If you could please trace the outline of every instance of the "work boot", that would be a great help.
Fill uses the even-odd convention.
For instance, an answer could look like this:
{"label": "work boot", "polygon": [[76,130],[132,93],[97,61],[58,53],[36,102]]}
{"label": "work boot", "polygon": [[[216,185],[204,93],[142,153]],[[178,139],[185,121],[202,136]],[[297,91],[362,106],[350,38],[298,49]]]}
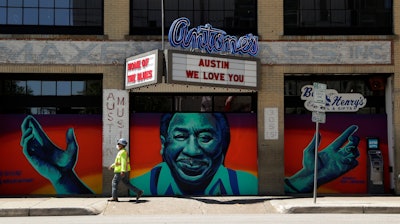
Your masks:
{"label": "work boot", "polygon": [[108,199],[108,201],[113,202],[118,202],[118,198],[114,198],[112,197]]}
{"label": "work boot", "polygon": [[139,199],[143,194],[144,192],[142,189],[141,191],[137,193],[136,200],[137,203]]}

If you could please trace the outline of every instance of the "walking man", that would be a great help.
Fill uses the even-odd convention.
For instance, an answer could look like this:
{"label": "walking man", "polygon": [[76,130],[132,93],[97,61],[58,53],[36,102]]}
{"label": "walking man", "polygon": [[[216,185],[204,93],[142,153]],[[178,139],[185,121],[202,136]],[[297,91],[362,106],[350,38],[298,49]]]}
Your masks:
{"label": "walking man", "polygon": [[109,170],[114,169],[114,176],[112,182],[112,197],[107,201],[113,201],[118,202],[118,185],[121,180],[130,190],[136,193],[136,202],[138,202],[138,199],[143,195],[144,191],[139,189],[133,185],[129,182],[130,163],[128,154],[125,147],[126,147],[128,143],[127,142],[124,138],[122,138],[117,141],[116,150],[117,148],[118,152],[114,163],[110,165]]}

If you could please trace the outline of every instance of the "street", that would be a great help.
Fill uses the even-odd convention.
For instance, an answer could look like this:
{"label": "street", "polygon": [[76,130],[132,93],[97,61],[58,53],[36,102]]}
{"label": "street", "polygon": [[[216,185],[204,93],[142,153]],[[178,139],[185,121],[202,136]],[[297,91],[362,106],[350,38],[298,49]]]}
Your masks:
{"label": "street", "polygon": [[0,218],[0,223],[23,224],[21,223],[32,224],[38,223],[43,224],[51,224],[55,223],[60,224],[117,224],[121,223],[125,224],[130,223],[206,223],[208,224],[213,223],[271,223],[277,224],[284,223],[297,223],[318,224],[322,223],[327,224],[350,223],[353,224],[357,223],[368,224],[383,223],[387,224],[400,222],[400,214],[234,214],[212,215],[191,215],[187,214],[161,215],[104,215],[101,215],[94,216],[56,216],[51,217],[47,216],[37,217],[4,217]]}

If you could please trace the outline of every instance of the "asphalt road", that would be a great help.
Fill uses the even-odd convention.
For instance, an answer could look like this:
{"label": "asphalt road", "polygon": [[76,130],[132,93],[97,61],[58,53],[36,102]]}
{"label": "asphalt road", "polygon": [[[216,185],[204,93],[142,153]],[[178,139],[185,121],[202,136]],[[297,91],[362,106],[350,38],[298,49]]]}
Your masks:
{"label": "asphalt road", "polygon": [[315,214],[231,214],[199,215],[180,214],[166,215],[106,215],[100,214],[102,215],[90,216],[64,216],[50,217],[46,216],[30,217],[4,217],[0,218],[0,223],[4,223],[21,224],[19,223],[34,224],[38,223],[43,224],[114,224],[141,223],[145,224],[152,223],[163,223],[167,224],[192,223],[206,224],[215,223],[228,223],[232,224],[241,223],[251,223],[296,224],[302,223],[307,224],[344,224],[348,223],[355,224],[371,224],[382,223],[389,224],[400,223],[400,214]]}

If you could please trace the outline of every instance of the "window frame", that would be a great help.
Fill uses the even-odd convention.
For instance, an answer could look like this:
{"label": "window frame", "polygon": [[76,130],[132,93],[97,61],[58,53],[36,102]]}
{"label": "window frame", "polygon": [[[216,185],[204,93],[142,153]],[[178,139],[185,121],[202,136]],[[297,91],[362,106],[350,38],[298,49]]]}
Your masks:
{"label": "window frame", "polygon": [[[59,114],[101,114],[102,110],[102,82],[103,76],[100,74],[82,74],[78,75],[60,74],[0,74],[0,104],[9,106],[0,108],[0,114],[31,114],[35,111],[40,111],[44,113]],[[79,95],[71,93],[69,95],[59,94],[57,82],[70,82],[70,88],[72,92],[72,82],[81,81],[85,82],[85,88],[87,92]],[[55,91],[54,94],[44,94],[42,86],[44,82],[54,82]],[[40,86],[35,93],[29,91],[29,83],[33,83]],[[12,82],[20,81],[22,85],[14,85],[20,89],[12,89]],[[89,88],[88,86],[92,84],[92,80],[99,85],[98,86]],[[89,91],[94,88],[98,90],[96,95]],[[16,91],[15,93],[8,91]]]}
{"label": "window frame", "polygon": [[[129,97],[130,101],[130,113],[155,113],[178,112],[213,112],[236,113],[257,113],[257,95],[255,92],[249,93],[212,93],[214,94],[206,93],[135,93],[131,92]],[[237,97],[250,97],[251,101],[248,105],[251,107],[242,108],[240,102],[228,109],[223,105],[222,99],[225,99],[230,96]],[[211,101],[212,105],[208,109],[204,109],[203,103],[200,98],[202,97],[211,97]],[[182,105],[182,98],[186,98],[187,105]],[[138,104],[138,98],[148,98],[141,100]],[[166,105],[160,105],[160,102],[164,103]],[[192,107],[195,102],[196,106]],[[193,100],[189,98],[193,96]]]}
{"label": "window frame", "polygon": [[[37,0],[37,6],[32,6],[24,5],[23,1],[21,6],[8,6],[10,5],[0,6],[0,11],[5,11],[5,13],[12,9],[20,9],[21,13],[21,17],[20,22],[16,23],[7,22],[7,14],[4,18],[5,22],[0,19],[0,33],[7,34],[57,34],[80,35],[104,35],[104,0],[96,0],[102,2],[97,4],[101,8],[90,8],[87,1],[85,3],[85,7],[81,8],[73,5],[66,8],[63,6],[57,6],[56,0],[51,1],[53,2],[52,7],[46,6],[41,7],[39,4],[39,0]],[[63,24],[57,25],[57,15],[59,15],[58,10],[82,10],[86,10],[83,22],[84,24],[73,25],[74,22],[69,18],[68,24]],[[23,13],[29,9],[36,9],[37,23],[30,23],[24,24],[25,20],[24,17],[29,14]],[[46,10],[53,13],[52,22],[48,24],[40,23],[41,10]],[[91,18],[87,16],[94,10],[99,11],[96,15],[100,16],[97,24],[93,24]],[[76,0],[69,0],[73,2]]]}
{"label": "window frame", "polygon": [[[373,0],[374,7],[369,7],[365,1],[366,0],[343,0],[343,8],[338,7],[334,7],[332,2],[338,3],[338,1],[332,0],[326,0],[323,2],[330,3],[322,6],[318,4],[317,0],[308,0],[309,3],[313,2],[312,6],[306,7],[305,0],[284,0],[284,34],[287,35],[393,35],[393,2],[390,0],[386,0],[390,2],[385,2],[381,0]],[[306,23],[300,18],[304,18],[307,14],[309,19],[314,18],[314,23]],[[343,20],[342,23],[334,21]],[[301,3],[303,3],[304,8],[302,8]],[[308,12],[310,13],[302,13],[302,11]],[[336,14],[341,16],[332,16]],[[319,19],[319,18],[324,18],[327,20]],[[370,18],[368,21],[365,19]]]}
{"label": "window frame", "polygon": [[[196,13],[206,14],[215,13],[215,15],[219,15],[223,11],[225,15],[233,9],[227,9],[226,4],[224,4],[230,0],[223,0],[222,7],[221,9],[208,8],[207,10],[199,10],[187,6],[181,5],[182,9],[176,9],[173,7],[169,8],[164,2],[164,28],[167,32],[173,21],[181,17],[188,17],[191,23],[190,26],[191,28],[210,23],[213,27],[224,30],[228,35],[245,35],[251,33],[256,36],[258,32],[257,22],[258,24],[257,11],[257,0],[241,0],[244,2],[254,3],[254,5],[248,4],[241,5],[240,10],[254,13],[251,17],[253,21],[248,20],[246,25],[238,25],[235,27],[230,27],[226,24],[233,24],[235,20],[238,16],[234,14],[230,20],[226,19],[231,17],[223,17],[223,27],[219,24],[211,19],[207,20],[211,16],[206,16],[199,20],[193,18]],[[149,0],[144,1],[138,0],[130,0],[130,30],[130,35],[162,35],[161,12],[161,2],[156,1],[157,5],[151,5]],[[134,26],[135,16],[135,11],[142,13],[142,16],[147,24],[142,26]],[[135,5],[134,1],[138,1],[141,3],[145,2],[148,4],[139,9],[134,9]],[[160,15],[158,20],[153,20],[149,19],[149,12],[153,12],[156,16]],[[237,22],[241,21],[245,24],[247,17],[240,17]],[[214,0],[205,0],[207,4],[204,5],[210,5]],[[191,0],[193,6],[197,5],[195,0]],[[178,7],[181,0],[175,0]],[[249,28],[252,24],[255,27]],[[175,15],[170,15],[171,13],[175,13]],[[169,4],[173,4],[171,0]],[[234,9],[232,13],[236,13]]]}

